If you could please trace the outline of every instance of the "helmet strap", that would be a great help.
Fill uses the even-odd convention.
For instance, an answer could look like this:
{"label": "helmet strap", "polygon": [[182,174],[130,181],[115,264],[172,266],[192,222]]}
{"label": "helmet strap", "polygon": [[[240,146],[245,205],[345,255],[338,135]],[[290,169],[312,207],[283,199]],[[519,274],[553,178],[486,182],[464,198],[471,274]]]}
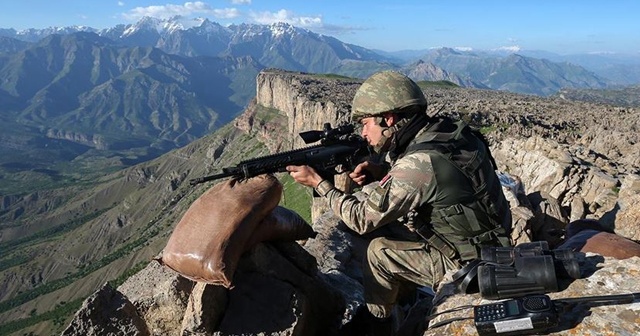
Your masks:
{"label": "helmet strap", "polygon": [[375,117],[374,120],[375,123],[381,126],[382,130],[382,135],[378,143],[373,146],[373,150],[378,153],[388,149],[392,141],[388,139],[392,139],[394,134],[405,125],[410,121],[406,118],[402,118],[391,127],[387,126],[386,121],[381,117]]}
{"label": "helmet strap", "polygon": [[388,127],[384,118],[380,116],[374,116],[374,123],[378,125],[382,128],[382,136],[378,142],[374,146],[373,144],[373,149],[376,153],[380,153],[384,150],[389,147],[389,142],[388,140],[392,133],[389,133],[389,127]]}

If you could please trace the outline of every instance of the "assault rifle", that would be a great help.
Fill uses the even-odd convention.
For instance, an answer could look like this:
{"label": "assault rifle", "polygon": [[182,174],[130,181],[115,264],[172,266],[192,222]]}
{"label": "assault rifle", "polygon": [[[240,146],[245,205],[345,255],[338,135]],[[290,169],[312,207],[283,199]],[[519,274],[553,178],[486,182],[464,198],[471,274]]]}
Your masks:
{"label": "assault rifle", "polygon": [[345,165],[352,168],[372,153],[366,140],[359,135],[353,134],[355,127],[351,124],[345,124],[333,129],[329,123],[325,123],[322,130],[314,130],[298,133],[307,145],[319,141],[321,142],[316,145],[242,161],[235,167],[223,168],[221,173],[189,180],[192,185],[227,177],[248,178],[263,174],[287,171],[285,166],[294,165],[308,165],[312,167],[324,178],[330,179],[339,172],[334,168],[339,165]]}

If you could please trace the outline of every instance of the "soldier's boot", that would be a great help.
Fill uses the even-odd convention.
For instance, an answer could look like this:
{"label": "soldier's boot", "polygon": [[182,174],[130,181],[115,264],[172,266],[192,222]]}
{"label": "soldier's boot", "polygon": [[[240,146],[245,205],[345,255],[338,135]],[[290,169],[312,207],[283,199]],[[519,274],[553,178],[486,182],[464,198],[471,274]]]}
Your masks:
{"label": "soldier's boot", "polygon": [[360,306],[351,320],[340,329],[340,336],[391,336],[395,335],[395,329],[394,320],[392,317],[382,318],[378,318],[372,315],[365,306]]}
{"label": "soldier's boot", "polygon": [[368,325],[368,329],[367,336],[391,336],[395,335],[394,321],[392,317],[382,318],[378,318],[371,315]]}

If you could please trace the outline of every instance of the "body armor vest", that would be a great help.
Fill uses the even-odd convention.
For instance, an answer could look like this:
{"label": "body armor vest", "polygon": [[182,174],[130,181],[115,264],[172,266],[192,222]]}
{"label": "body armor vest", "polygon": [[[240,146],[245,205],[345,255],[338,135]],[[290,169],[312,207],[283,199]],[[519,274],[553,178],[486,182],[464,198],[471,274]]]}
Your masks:
{"label": "body armor vest", "polygon": [[433,246],[449,258],[458,258],[464,261],[478,258],[481,246],[511,246],[509,237],[511,222],[509,205],[505,198],[499,181],[495,173],[495,163],[481,134],[476,134],[462,120],[454,123],[449,119],[443,118],[417,137],[408,147],[404,155],[418,151],[425,151],[430,155],[436,183],[436,197],[435,202],[421,205],[415,212],[416,228],[419,234]]}

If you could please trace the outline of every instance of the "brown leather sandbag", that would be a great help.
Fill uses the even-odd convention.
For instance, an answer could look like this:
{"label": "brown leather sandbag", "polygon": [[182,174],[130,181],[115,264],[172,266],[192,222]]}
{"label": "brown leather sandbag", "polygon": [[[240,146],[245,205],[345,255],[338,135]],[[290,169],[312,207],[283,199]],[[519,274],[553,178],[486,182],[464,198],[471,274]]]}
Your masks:
{"label": "brown leather sandbag", "polygon": [[232,278],[241,254],[245,251],[245,247],[255,228],[279,203],[282,193],[282,185],[273,175],[261,175],[245,180],[230,179],[214,186],[193,202],[175,228],[163,252],[161,262],[182,275],[192,280],[212,284],[221,285],[227,288],[232,288]]}
{"label": "brown leather sandbag", "polygon": [[640,255],[640,244],[632,240],[608,231],[595,220],[588,220],[578,220],[571,223],[567,226],[567,238],[560,248],[568,248],[576,251],[597,253],[603,256],[619,259],[625,259]]}
{"label": "brown leather sandbag", "polygon": [[248,249],[261,242],[270,241],[289,241],[304,240],[316,236],[316,234],[311,226],[298,214],[294,211],[280,206],[278,206],[258,224],[247,244]]}
{"label": "brown leather sandbag", "polygon": [[618,259],[626,259],[637,256],[640,257],[640,244],[619,235],[607,232],[599,232],[588,238],[585,244],[580,251],[583,252],[591,252]]}

